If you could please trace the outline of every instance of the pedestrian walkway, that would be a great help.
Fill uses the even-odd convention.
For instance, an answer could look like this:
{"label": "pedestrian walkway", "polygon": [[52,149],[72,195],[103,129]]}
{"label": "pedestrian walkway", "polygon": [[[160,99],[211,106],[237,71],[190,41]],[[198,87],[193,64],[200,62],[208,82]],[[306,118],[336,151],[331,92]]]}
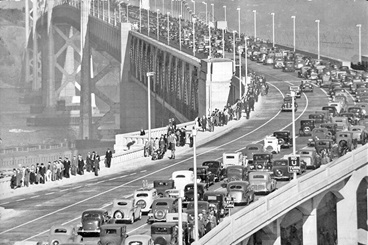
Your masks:
{"label": "pedestrian walkway", "polygon": [[[130,171],[146,166],[154,164],[158,164],[161,160],[152,161],[150,157],[144,157],[142,152],[142,157],[123,162],[112,164],[111,168],[107,168],[102,164],[100,163],[99,177],[96,177],[93,172],[87,172],[83,175],[72,176],[71,178],[63,178],[63,180],[47,182],[44,184],[31,185],[28,187],[24,187],[16,189],[11,189],[8,182],[4,182],[0,183],[0,200],[16,196],[37,192],[39,192],[60,186],[69,185],[93,179],[97,181],[99,178],[121,172]],[[251,115],[250,119],[247,120],[244,112],[240,120],[233,120],[228,122],[228,124],[220,127],[215,127],[213,132],[205,131],[207,132],[198,131],[196,138],[196,142],[197,148],[215,139],[220,137],[230,131],[234,128],[248,122],[262,114],[262,110],[261,108],[263,103],[267,97],[259,96],[259,101],[255,105],[255,111]],[[194,150],[187,145],[183,147],[178,147],[176,151],[176,156],[179,157],[184,153]],[[165,160],[169,155],[170,154],[165,154]]]}

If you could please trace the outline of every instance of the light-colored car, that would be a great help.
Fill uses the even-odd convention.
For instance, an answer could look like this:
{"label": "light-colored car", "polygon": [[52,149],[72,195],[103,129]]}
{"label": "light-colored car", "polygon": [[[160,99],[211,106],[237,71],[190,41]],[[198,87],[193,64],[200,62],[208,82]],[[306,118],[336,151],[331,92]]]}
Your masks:
{"label": "light-colored car", "polygon": [[251,163],[253,160],[253,154],[256,153],[263,152],[263,145],[261,144],[248,144],[243,152],[243,154],[245,157],[246,166],[248,166],[248,163]]}
{"label": "light-colored car", "polygon": [[185,186],[190,183],[194,183],[194,179],[195,179],[193,171],[187,170],[181,170],[177,171],[174,171],[172,174],[172,180],[174,180],[174,184],[176,189],[180,190],[184,190]]}
{"label": "light-colored car", "polygon": [[244,156],[243,156],[242,152],[237,152],[233,153],[223,153],[223,164],[224,168],[228,168],[226,167],[236,165],[244,166],[246,165],[245,161],[246,157]]}
{"label": "light-colored car", "polygon": [[295,93],[296,98],[300,98],[301,96],[301,90],[300,86],[295,86],[293,85],[289,87],[289,90],[290,92],[294,91]]}
{"label": "light-colored car", "polygon": [[353,139],[357,139],[357,141],[359,144],[363,144],[363,145],[367,143],[368,141],[368,129],[363,125],[351,125],[349,131],[353,132]]}
{"label": "light-colored car", "polygon": [[234,202],[234,204],[244,204],[248,205],[249,203],[254,201],[254,192],[251,187],[249,182],[247,181],[232,181],[227,184],[227,196],[231,198]]}
{"label": "light-colored car", "polygon": [[306,165],[306,168],[310,168],[315,169],[320,167],[321,163],[321,159],[319,155],[317,153],[315,149],[316,148],[303,148],[305,149],[298,150],[296,154],[301,156],[300,157],[301,161],[304,161]]}
{"label": "light-colored car", "polygon": [[137,204],[135,199],[114,199],[113,204],[113,206],[111,212],[113,218],[116,219],[129,221],[132,225],[136,219],[140,220],[142,216],[141,207],[141,206]]}
{"label": "light-colored car", "polygon": [[83,237],[79,235],[78,236],[78,232],[77,228],[71,225],[55,225],[50,228],[49,235],[48,244],[53,245],[58,245],[62,243],[68,243],[73,242],[77,243],[83,241]]}
{"label": "light-colored car", "polygon": [[134,235],[131,235],[125,239],[125,245],[154,245],[154,241],[152,239],[150,235],[143,235],[138,234]]}
{"label": "light-colored car", "polygon": [[269,193],[275,190],[276,188],[276,183],[277,183],[273,176],[273,172],[265,171],[254,171],[249,173],[249,182],[251,186],[251,187],[255,193]]}
{"label": "light-colored car", "polygon": [[274,154],[278,154],[281,150],[281,144],[280,146],[279,141],[276,137],[272,136],[266,136],[264,139],[264,148],[263,146],[264,151]]}
{"label": "light-colored car", "polygon": [[176,198],[171,198],[163,197],[165,198],[160,198],[155,200],[152,205],[152,210],[148,213],[148,217],[147,221],[148,223],[159,222],[163,221],[164,223],[166,220],[168,212],[169,213],[176,213],[178,210],[178,199]]}
{"label": "light-colored car", "polygon": [[137,205],[141,206],[141,209],[142,213],[146,213],[150,211],[151,210],[151,206],[154,200],[158,198],[159,198],[157,191],[155,188],[141,188],[134,191],[133,198],[138,201],[136,201]]}

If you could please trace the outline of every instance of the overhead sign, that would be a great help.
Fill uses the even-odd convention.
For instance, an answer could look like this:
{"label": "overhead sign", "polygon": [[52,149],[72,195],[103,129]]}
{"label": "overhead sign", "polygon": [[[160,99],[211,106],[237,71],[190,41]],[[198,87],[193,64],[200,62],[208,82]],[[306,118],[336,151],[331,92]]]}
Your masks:
{"label": "overhead sign", "polygon": [[293,172],[299,172],[300,170],[300,156],[294,155],[292,155],[288,157],[288,164],[289,172],[295,173]]}
{"label": "overhead sign", "polygon": [[226,204],[225,208],[234,208],[234,201],[232,197],[226,197],[225,200],[226,200]]}

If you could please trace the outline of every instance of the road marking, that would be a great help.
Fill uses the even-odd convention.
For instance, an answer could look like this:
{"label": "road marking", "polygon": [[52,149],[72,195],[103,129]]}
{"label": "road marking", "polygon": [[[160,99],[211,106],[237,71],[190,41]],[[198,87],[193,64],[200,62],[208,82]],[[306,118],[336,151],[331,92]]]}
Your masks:
{"label": "road marking", "polygon": [[[155,171],[153,171],[147,174],[130,181],[94,195],[82,200],[69,205],[34,219],[17,226],[11,228],[4,231],[0,232],[0,235],[4,234],[8,232],[35,222],[44,218],[52,215],[59,212],[70,209],[70,208],[80,204],[88,201],[92,199],[113,191],[127,185],[139,180],[145,179],[149,176],[153,175],[157,173],[181,164],[193,158],[194,157],[189,157],[186,159],[184,159],[172,164]],[[207,150],[201,153],[197,154],[197,156],[200,156],[221,148],[247,136],[253,133],[266,125],[278,116],[282,112],[279,110],[274,116],[264,123],[258,127],[247,133],[219,146],[214,147]],[[275,85],[271,84],[270,85],[276,88],[281,94],[284,97],[283,93]],[[22,242],[27,241],[36,236],[32,236],[32,237],[24,239]]]}
{"label": "road marking", "polygon": [[69,189],[76,189],[81,187],[83,186],[78,186],[74,187]]}
{"label": "road marking", "polygon": [[33,196],[28,199],[31,199],[36,198],[40,196],[41,195],[35,195],[37,196]]}
{"label": "road marking", "polygon": [[144,224],[126,233],[129,234],[133,232],[146,226],[148,225],[146,224]]}
{"label": "road marking", "polygon": [[126,198],[129,198],[133,196],[133,194],[130,194],[122,197]]}
{"label": "road marking", "polygon": [[114,203],[110,202],[106,204],[105,204],[100,208],[103,209],[113,204]]}
{"label": "road marking", "polygon": [[[70,190],[70,188],[65,189],[59,191],[62,192]],[[87,185],[86,184],[86,186],[87,186]]]}
{"label": "road marking", "polygon": [[0,205],[3,205],[11,203],[9,202],[4,202],[6,203],[1,203]]}
{"label": "road marking", "polygon": [[24,198],[16,200],[17,201],[22,201],[26,199]]}
{"label": "road marking", "polygon": [[104,180],[96,182],[96,184],[102,183],[108,180]]}
{"label": "road marking", "polygon": [[56,192],[52,192],[45,194],[46,195],[50,195],[55,193]]}
{"label": "road marking", "polygon": [[129,176],[135,175],[137,173],[131,173],[133,174],[129,174]]}
{"label": "road marking", "polygon": [[142,173],[148,171],[146,170],[141,170],[143,171],[139,171]]}

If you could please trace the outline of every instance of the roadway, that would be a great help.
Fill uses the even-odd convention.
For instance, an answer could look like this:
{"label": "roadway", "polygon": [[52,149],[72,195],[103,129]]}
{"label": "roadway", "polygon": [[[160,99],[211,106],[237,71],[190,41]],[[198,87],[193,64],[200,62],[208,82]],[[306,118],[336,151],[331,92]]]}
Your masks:
{"label": "roadway", "polygon": [[[170,178],[173,171],[187,169],[193,165],[193,154],[189,150],[173,160],[167,159],[168,155],[156,164],[126,172],[118,172],[112,175],[99,178],[98,182],[91,180],[66,186],[62,186],[41,192],[10,198],[1,201],[4,208],[13,210],[18,214],[12,218],[2,221],[0,227],[0,238],[12,241],[21,241],[25,240],[38,241],[47,241],[47,232],[51,225],[58,224],[72,224],[76,225],[80,223],[80,216],[83,211],[89,208],[105,208],[109,211],[113,199],[119,197],[131,197],[134,190],[142,186],[142,180],[146,180],[150,183],[156,179],[165,179]],[[284,129],[291,130],[291,113],[280,111],[283,95],[287,93],[290,84],[299,84],[300,79],[296,78],[295,73],[286,73],[261,65],[249,61],[249,68],[266,75],[266,79],[270,82],[270,90],[268,95],[262,98],[263,101],[250,120],[245,120],[225,135],[197,148],[197,160],[198,164],[206,160],[215,159],[222,159],[222,152],[234,152],[244,149],[247,144],[258,142],[274,131]],[[314,93],[305,94],[298,101],[299,108],[296,114],[296,118],[305,118],[311,112],[320,109],[322,105],[327,104],[327,98],[323,90],[316,88]],[[127,230],[129,234],[150,234],[149,227],[146,223],[147,216],[143,216],[142,220],[138,221],[131,225],[127,223]],[[298,137],[296,141],[298,149],[305,147],[308,137]],[[284,155],[291,153],[291,149],[285,149],[274,158],[280,158]],[[88,244],[95,244],[99,238],[87,238]],[[209,190],[221,190],[220,183],[216,183]],[[287,181],[278,181],[278,187],[287,184]],[[242,207],[235,207],[232,213],[237,211]],[[297,132],[300,125],[297,120],[296,125]]]}

